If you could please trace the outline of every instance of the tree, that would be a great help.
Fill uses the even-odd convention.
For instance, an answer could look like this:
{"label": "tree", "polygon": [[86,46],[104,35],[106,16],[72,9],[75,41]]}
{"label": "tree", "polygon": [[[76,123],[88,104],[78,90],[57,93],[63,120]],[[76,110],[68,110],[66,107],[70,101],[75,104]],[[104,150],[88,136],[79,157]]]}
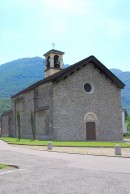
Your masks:
{"label": "tree", "polygon": [[125,120],[127,120],[128,115],[129,117],[127,110],[125,108]]}
{"label": "tree", "polygon": [[127,130],[130,131],[130,115],[128,115],[126,120]]}
{"label": "tree", "polygon": [[35,140],[36,136],[36,131],[35,122],[35,118],[33,112],[31,110],[31,124],[32,130],[33,140]]}
{"label": "tree", "polygon": [[19,111],[17,111],[17,122],[18,136],[19,141],[21,138],[21,128],[20,115]]}

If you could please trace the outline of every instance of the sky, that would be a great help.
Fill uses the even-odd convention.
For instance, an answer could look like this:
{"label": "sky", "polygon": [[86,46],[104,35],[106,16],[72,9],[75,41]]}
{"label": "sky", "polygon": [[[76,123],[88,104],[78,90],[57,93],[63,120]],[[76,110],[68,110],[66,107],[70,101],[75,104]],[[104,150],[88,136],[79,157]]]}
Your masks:
{"label": "sky", "polygon": [[64,59],[64,64],[73,64],[91,55],[93,55],[108,68],[113,68],[120,69],[124,71],[130,71],[130,0],[110,0],[108,1],[104,0],[0,0],[0,64],[21,58],[38,56],[43,58],[43,54],[52,49],[52,43],[55,43],[55,49],[65,52]]}

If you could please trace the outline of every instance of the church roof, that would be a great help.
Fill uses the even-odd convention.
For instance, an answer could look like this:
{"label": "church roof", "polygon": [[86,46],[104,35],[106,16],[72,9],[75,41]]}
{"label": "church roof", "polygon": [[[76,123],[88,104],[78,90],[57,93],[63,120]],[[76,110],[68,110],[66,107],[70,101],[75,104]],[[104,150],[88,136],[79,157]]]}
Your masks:
{"label": "church roof", "polygon": [[50,50],[42,56],[50,55],[48,54],[52,53],[57,54],[62,54],[63,56],[64,52],[58,50],[52,49]]}
{"label": "church roof", "polygon": [[125,84],[119,79],[108,69],[95,57],[94,56],[90,56],[90,57],[84,59],[64,69],[46,78],[39,81],[28,87],[16,94],[12,96],[12,98],[17,96],[18,95],[29,91],[42,84],[50,82],[56,83],[64,79],[67,79],[68,76],[70,76],[81,69],[82,68],[86,66],[90,63],[93,64],[94,69],[98,69],[101,74],[103,73],[106,77],[106,78],[110,79],[111,82],[115,84],[121,89],[123,89],[125,86]]}
{"label": "church roof", "polygon": [[9,115],[12,111],[13,110],[7,110],[9,111],[4,111],[2,115],[1,116],[1,117],[5,115]]}

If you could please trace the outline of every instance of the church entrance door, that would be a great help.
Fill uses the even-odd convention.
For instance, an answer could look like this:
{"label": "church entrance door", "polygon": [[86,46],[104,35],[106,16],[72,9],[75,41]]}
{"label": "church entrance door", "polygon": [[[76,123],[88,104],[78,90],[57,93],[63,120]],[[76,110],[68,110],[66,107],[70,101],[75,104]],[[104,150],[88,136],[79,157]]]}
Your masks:
{"label": "church entrance door", "polygon": [[95,126],[95,122],[87,122],[86,125],[86,140],[96,140],[96,133]]}

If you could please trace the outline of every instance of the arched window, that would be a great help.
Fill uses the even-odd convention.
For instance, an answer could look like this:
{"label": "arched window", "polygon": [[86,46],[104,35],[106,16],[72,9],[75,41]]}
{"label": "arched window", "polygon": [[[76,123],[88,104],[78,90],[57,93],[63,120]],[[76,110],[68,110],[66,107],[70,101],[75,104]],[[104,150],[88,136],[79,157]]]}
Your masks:
{"label": "arched window", "polygon": [[54,57],[54,67],[56,68],[60,68],[60,64],[59,57],[60,56],[56,55]]}
{"label": "arched window", "polygon": [[47,68],[50,68],[50,56],[48,56],[47,59],[46,64]]}

